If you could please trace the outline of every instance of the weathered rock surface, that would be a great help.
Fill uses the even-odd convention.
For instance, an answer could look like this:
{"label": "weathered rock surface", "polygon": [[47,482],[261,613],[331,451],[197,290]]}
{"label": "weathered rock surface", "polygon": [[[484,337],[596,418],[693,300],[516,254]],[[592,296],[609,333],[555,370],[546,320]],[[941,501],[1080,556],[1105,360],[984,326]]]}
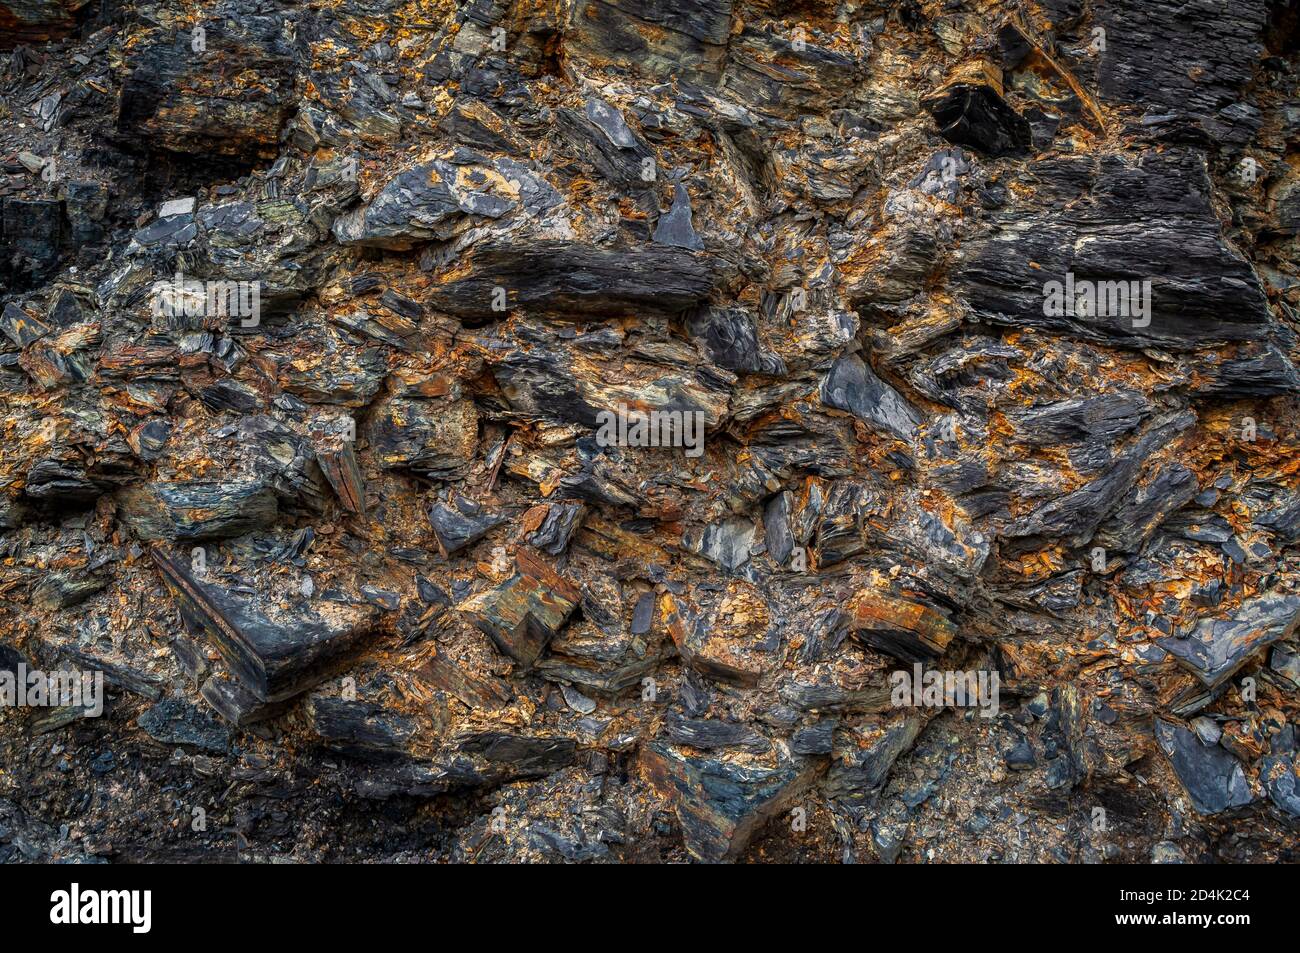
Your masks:
{"label": "weathered rock surface", "polygon": [[176,4],[0,0],[0,669],[104,674],[104,705],[0,706],[0,861],[845,862],[1294,862],[1297,845],[1300,690],[1300,23],[1292,4],[1262,0],[897,1],[603,0],[449,2],[205,0]]}

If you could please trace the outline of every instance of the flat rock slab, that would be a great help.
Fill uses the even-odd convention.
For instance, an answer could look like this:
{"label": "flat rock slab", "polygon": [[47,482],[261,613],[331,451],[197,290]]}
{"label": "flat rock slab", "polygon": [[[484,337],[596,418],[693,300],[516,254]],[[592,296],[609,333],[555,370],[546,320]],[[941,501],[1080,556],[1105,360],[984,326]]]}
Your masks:
{"label": "flat rock slab", "polygon": [[184,541],[235,537],[271,525],[278,515],[278,502],[273,490],[257,480],[204,483],[156,483],[128,489],[120,494],[119,505],[122,518],[142,539]]}
{"label": "flat rock slab", "polygon": [[279,701],[292,697],[320,681],[374,632],[376,613],[371,609],[324,602],[317,603],[311,610],[286,613],[274,620],[247,598],[234,595],[218,586],[200,582],[180,563],[155,546],[151,554],[181,608],[182,616],[195,634],[203,634],[214,644],[234,676],[261,701]]}
{"label": "flat rock slab", "polygon": [[427,300],[433,307],[466,318],[490,319],[515,308],[552,314],[616,315],[634,311],[678,312],[705,299],[721,278],[716,261],[706,254],[675,247],[659,245],[618,249],[554,239],[503,239],[478,244],[454,266],[444,282],[431,289]]}
{"label": "flat rock slab", "polygon": [[1213,814],[1249,804],[1254,797],[1240,762],[1225,749],[1216,744],[1207,745],[1192,731],[1179,725],[1157,719],[1155,728],[1156,740],[1200,814]]}
{"label": "flat rock slab", "polygon": [[861,590],[848,603],[849,625],[859,639],[887,654],[906,662],[922,662],[932,660],[942,655],[957,633],[957,627],[940,611],[925,604],[876,590]]}
{"label": "flat rock slab", "polygon": [[1201,620],[1186,636],[1159,639],[1158,644],[1195,675],[1209,688],[1217,688],[1259,651],[1296,631],[1300,618],[1300,595],[1265,595],[1246,601],[1231,617]]}

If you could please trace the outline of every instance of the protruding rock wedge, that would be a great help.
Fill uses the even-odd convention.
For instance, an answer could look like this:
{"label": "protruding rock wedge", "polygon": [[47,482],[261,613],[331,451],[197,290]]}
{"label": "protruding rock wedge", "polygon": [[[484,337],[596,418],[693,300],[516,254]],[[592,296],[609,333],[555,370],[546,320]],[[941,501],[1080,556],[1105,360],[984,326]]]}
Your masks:
{"label": "protruding rock wedge", "polygon": [[228,482],[194,483],[155,483],[122,491],[119,501],[122,518],[142,538],[148,540],[198,540],[235,537],[270,525],[277,518],[278,506],[274,492],[259,480],[232,480]]}
{"label": "protruding rock wedge", "polygon": [[510,578],[498,586],[472,597],[458,607],[464,617],[490,637],[498,649],[525,667],[533,665],[551,639],[563,626],[582,599],[581,590],[558,574],[538,556],[522,547],[516,557],[516,571]]}
{"label": "protruding rock wedge", "polygon": [[280,701],[302,692],[324,678],[375,631],[376,612],[366,607],[321,602],[307,610],[277,611],[274,618],[253,603],[218,586],[197,581],[183,565],[156,546],[152,550],[153,559],[180,606],[182,617],[194,633],[204,635],[217,649],[233,674],[261,701]]}
{"label": "protruding rock wedge", "polygon": [[816,777],[822,765],[812,759],[791,761],[776,768],[747,767],[719,760],[688,757],[670,746],[656,741],[642,747],[641,764],[647,778],[674,806],[681,824],[686,849],[696,859],[711,863],[733,861],[743,853],[753,835],[767,821],[793,806]]}
{"label": "protruding rock wedge", "polygon": [[631,312],[675,313],[704,300],[718,282],[717,264],[708,255],[670,246],[653,245],[623,249],[607,248],[556,239],[500,239],[476,244],[429,293],[427,300],[435,308],[469,319],[490,319],[516,308],[559,316],[574,315],[614,316]]}
{"label": "protruding rock wedge", "polygon": [[924,105],[933,115],[941,135],[950,142],[972,148],[991,156],[1006,156],[1027,152],[1031,141],[1030,124],[1004,101],[1001,70],[991,62],[980,60],[968,64],[958,70],[943,89],[925,100]]}
{"label": "protruding rock wedge", "polygon": [[1183,636],[1160,639],[1159,644],[1210,688],[1217,688],[1252,657],[1269,645],[1290,636],[1300,624],[1300,595],[1263,595],[1246,602],[1229,618],[1204,619]]}
{"label": "protruding rock wedge", "polygon": [[850,627],[861,640],[887,654],[906,662],[930,661],[942,655],[956,634],[957,628],[945,614],[927,605],[879,591],[867,589],[859,592],[851,599],[847,607]]}

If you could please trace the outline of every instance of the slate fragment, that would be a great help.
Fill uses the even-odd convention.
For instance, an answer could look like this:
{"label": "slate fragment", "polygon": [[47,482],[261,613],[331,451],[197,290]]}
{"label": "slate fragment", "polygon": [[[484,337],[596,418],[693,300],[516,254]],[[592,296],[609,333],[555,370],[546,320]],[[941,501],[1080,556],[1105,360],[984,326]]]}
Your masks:
{"label": "slate fragment", "polygon": [[186,483],[175,482],[155,483],[123,491],[118,499],[122,519],[143,539],[187,541],[233,537],[270,526],[278,516],[278,502],[272,490],[257,480],[233,480],[228,482]]}
{"label": "slate fragment", "polygon": [[1001,70],[986,61],[965,65],[944,88],[924,100],[924,106],[933,116],[942,136],[956,145],[968,146],[990,156],[1005,156],[1026,153],[1031,143],[1031,132],[1029,122],[1008,105],[1003,98]]}
{"label": "slate fragment", "polygon": [[427,299],[433,307],[471,320],[499,317],[503,309],[493,308],[501,287],[505,292],[505,310],[522,309],[561,316],[574,314],[613,316],[635,310],[663,313],[679,312],[705,299],[721,278],[718,264],[703,253],[657,245],[622,249],[602,247],[558,239],[542,238],[525,240],[491,240],[477,243],[446,279],[432,288]]}
{"label": "slate fragment", "polygon": [[372,454],[380,466],[386,469],[405,469],[432,480],[454,480],[463,476],[478,440],[478,415],[473,403],[467,400],[454,401],[393,398],[382,403],[370,415],[367,432]]}
{"label": "slate fragment", "polygon": [[746,767],[714,759],[689,757],[656,740],[642,747],[639,761],[649,782],[674,806],[682,827],[685,847],[692,857],[706,863],[730,862],[741,856],[755,832],[768,821],[793,806],[817,776],[820,767],[814,759],[791,760],[775,768]]}
{"label": "slate fragment", "polygon": [[8,283],[22,285],[43,279],[60,260],[63,238],[63,213],[59,202],[43,199],[24,199],[6,196],[0,208],[0,274]]}
{"label": "slate fragment", "polygon": [[451,157],[421,162],[395,176],[362,208],[348,213],[333,222],[333,233],[340,243],[399,250],[408,249],[421,242],[450,238],[469,215],[497,219],[516,206],[512,190],[502,173],[487,163],[457,163]]}
{"label": "slate fragment", "polygon": [[674,185],[674,198],[671,208],[659,218],[651,240],[658,244],[698,251],[704,250],[704,244],[693,228],[690,198],[685,186],[679,182]]}
{"label": "slate fragment", "polygon": [[1155,725],[1156,740],[1169,761],[1197,811],[1202,814],[1214,814],[1249,804],[1254,798],[1240,762],[1223,748],[1217,745],[1206,745],[1191,731],[1177,724],[1157,719]]}
{"label": "slate fragment", "polygon": [[262,702],[282,701],[302,692],[329,675],[336,665],[358,649],[375,630],[374,612],[327,602],[308,610],[291,610],[274,619],[252,602],[214,585],[197,581],[183,565],[155,545],[150,554],[181,609],[182,617],[193,632],[210,640],[237,679]]}
{"label": "slate fragment", "polygon": [[459,492],[453,492],[448,501],[435,503],[429,512],[429,518],[439,550],[445,559],[456,553],[481,539],[494,528],[506,522],[506,515],[485,507]]}
{"label": "slate fragment", "polygon": [[536,662],[548,643],[563,626],[582,600],[581,590],[561,576],[541,558],[524,547],[516,555],[516,569],[512,576],[498,586],[470,598],[456,607],[464,617],[488,636],[499,650],[527,668]]}
{"label": "slate fragment", "polygon": [[566,41],[580,56],[634,64],[637,70],[662,79],[681,77],[694,82],[706,82],[716,78],[721,69],[732,22],[732,0],[692,0],[682,3],[671,0],[652,0],[634,3],[629,0],[583,0],[572,5]]}
{"label": "slate fragment", "polygon": [[719,365],[733,371],[783,376],[787,367],[778,356],[764,350],[760,342],[754,316],[742,308],[707,308],[689,320],[688,327],[692,336],[700,340],[710,357]]}
{"label": "slate fragment", "polygon": [[586,513],[586,506],[579,502],[547,504],[530,510],[524,514],[521,528],[527,533],[525,540],[530,546],[553,557],[561,555],[566,549]]}
{"label": "slate fragment", "polygon": [[1218,688],[1262,649],[1293,634],[1300,623],[1300,595],[1261,595],[1243,603],[1232,615],[1225,618],[1203,619],[1182,636],[1159,639],[1158,644],[1200,679],[1208,689]]}
{"label": "slate fragment", "polygon": [[930,661],[942,655],[956,635],[957,628],[943,612],[919,602],[898,597],[886,592],[864,589],[855,594],[846,606],[849,627],[859,639],[887,654],[909,663]]}
{"label": "slate fragment", "polygon": [[908,442],[914,437],[921,422],[921,415],[906,399],[887,383],[879,378],[861,358],[853,353],[837,359],[821,386],[821,400],[829,406],[850,412],[875,428]]}
{"label": "slate fragment", "polygon": [[366,514],[364,483],[351,441],[341,439],[326,447],[317,447],[316,458],[323,474],[343,506],[349,512],[359,514],[364,518]]}
{"label": "slate fragment", "polygon": [[[196,55],[192,30],[162,32],[132,47],[127,65],[129,72],[121,88],[117,119],[118,131],[160,149],[181,153],[242,157],[274,154],[281,128],[293,108],[290,45],[281,34],[286,22],[282,16],[242,14],[227,20],[205,22],[204,49]],[[245,75],[244,87],[211,83],[213,64],[221,60],[237,61]]]}
{"label": "slate fragment", "polygon": [[720,631],[710,613],[701,610],[689,600],[667,592],[660,597],[660,614],[664,625],[685,662],[702,674],[746,687],[756,686],[762,674],[759,646],[751,634],[740,631]]}
{"label": "slate fragment", "polygon": [[310,729],[324,746],[352,757],[380,760],[408,754],[418,729],[414,719],[380,705],[317,694],[309,698],[305,707]]}
{"label": "slate fragment", "polygon": [[187,747],[224,755],[229,746],[230,738],[228,730],[218,722],[214,721],[192,705],[180,699],[167,699],[156,704],[141,714],[137,720],[138,725],[157,741],[170,746],[182,745]]}

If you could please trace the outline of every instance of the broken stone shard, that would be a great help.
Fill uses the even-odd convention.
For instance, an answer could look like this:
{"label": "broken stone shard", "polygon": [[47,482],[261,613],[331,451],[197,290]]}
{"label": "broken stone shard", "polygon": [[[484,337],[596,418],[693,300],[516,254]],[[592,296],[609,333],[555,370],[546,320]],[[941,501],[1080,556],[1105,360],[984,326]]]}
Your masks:
{"label": "broken stone shard", "polygon": [[742,853],[755,831],[771,818],[789,809],[815,779],[820,768],[814,760],[796,761],[774,768],[746,767],[708,758],[691,758],[664,744],[653,743],[643,748],[641,764],[649,779],[673,804],[680,822],[687,851],[698,860],[715,863],[733,860]]}
{"label": "broken stone shard", "polygon": [[1213,814],[1249,804],[1254,798],[1240,762],[1222,747],[1206,744],[1191,731],[1179,725],[1157,719],[1155,728],[1157,741],[1191,799],[1196,810],[1204,814]]}
{"label": "broken stone shard", "polygon": [[1293,634],[1300,623],[1300,595],[1265,595],[1242,604],[1230,617],[1203,619],[1183,636],[1160,639],[1159,644],[1199,678],[1209,689],[1217,688],[1264,648]]}
{"label": "broken stone shard", "polygon": [[207,638],[239,681],[261,701],[278,702],[300,693],[330,674],[334,666],[358,649],[376,628],[373,612],[339,604],[320,604],[307,610],[271,611],[216,585],[200,582],[178,561],[157,547],[152,549],[152,557],[179,606],[183,620],[195,634]]}
{"label": "broken stone shard", "polygon": [[457,607],[461,614],[490,638],[497,649],[526,668],[534,664],[552,638],[559,632],[582,599],[581,592],[539,557],[521,548],[516,556],[515,573],[503,583],[469,599]]}

